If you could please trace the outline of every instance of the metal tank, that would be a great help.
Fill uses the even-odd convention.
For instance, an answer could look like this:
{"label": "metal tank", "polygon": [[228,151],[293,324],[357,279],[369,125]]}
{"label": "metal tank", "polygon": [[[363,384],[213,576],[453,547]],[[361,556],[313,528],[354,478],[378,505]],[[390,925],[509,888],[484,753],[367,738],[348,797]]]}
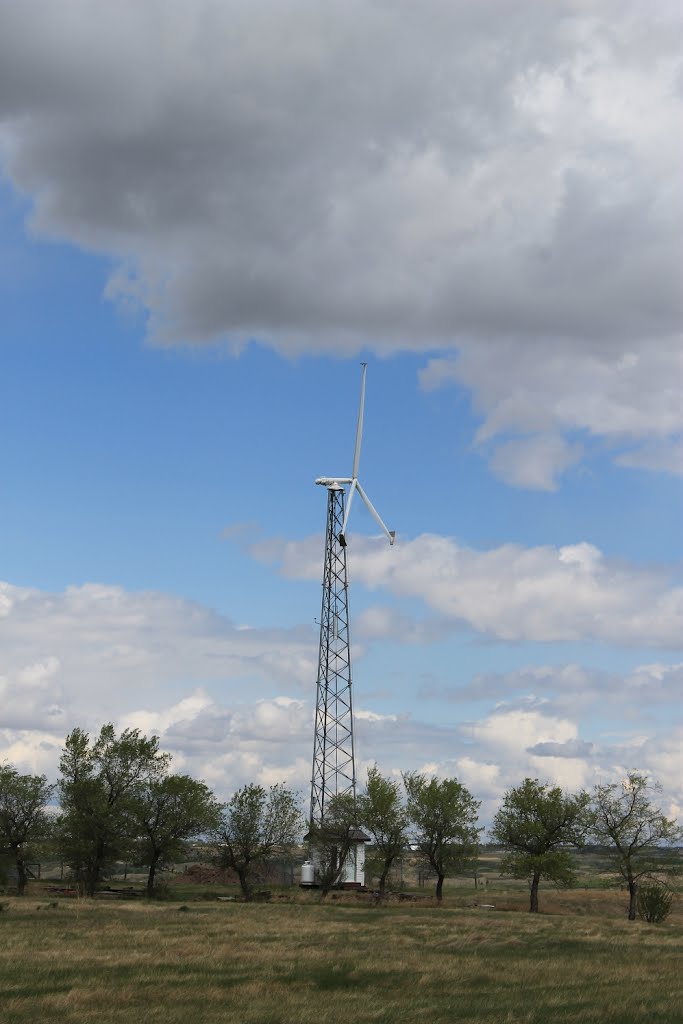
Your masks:
{"label": "metal tank", "polygon": [[308,860],[301,865],[301,873],[300,886],[311,886],[315,884],[315,868],[313,862]]}

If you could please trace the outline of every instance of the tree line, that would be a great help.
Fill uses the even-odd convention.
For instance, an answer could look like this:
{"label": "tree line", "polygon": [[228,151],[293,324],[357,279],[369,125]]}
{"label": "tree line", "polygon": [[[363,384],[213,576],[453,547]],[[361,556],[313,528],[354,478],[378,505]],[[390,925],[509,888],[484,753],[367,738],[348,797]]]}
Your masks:
{"label": "tree line", "polygon": [[[67,736],[60,761],[60,780],[51,785],[44,775],[22,775],[11,765],[0,766],[0,850],[14,862],[19,895],[25,893],[29,864],[38,848],[50,849],[69,866],[83,895],[93,896],[117,860],[147,866],[147,895],[155,896],[158,871],[182,859],[187,841],[203,837],[213,847],[215,862],[236,872],[245,899],[250,899],[264,866],[299,843],[306,827],[298,796],[282,783],[269,788],[250,783],[235,792],[227,803],[220,803],[204,782],[170,771],[171,756],[160,751],[157,736],[147,737],[135,728],[119,733],[108,723],[94,740],[78,727]],[[596,786],[592,792],[568,793],[549,783],[529,778],[507,792],[489,830],[489,839],[503,850],[500,873],[529,881],[530,912],[538,912],[541,880],[568,886],[575,879],[572,852],[588,843],[609,847],[615,871],[628,891],[628,918],[636,919],[639,887],[656,885],[676,874],[682,864],[676,846],[683,841],[683,829],[663,814],[657,800],[658,785],[643,774],[632,770],[622,782]],[[370,837],[378,865],[378,897],[384,897],[393,864],[408,849],[430,866],[436,878],[435,895],[441,901],[445,878],[475,871],[484,829],[478,823],[479,802],[456,778],[432,778],[418,772],[404,773],[401,781],[384,777],[376,766],[369,770],[365,787],[355,800],[347,794],[329,800],[323,824],[309,827],[307,841],[315,851],[322,897],[337,883],[360,828]]]}

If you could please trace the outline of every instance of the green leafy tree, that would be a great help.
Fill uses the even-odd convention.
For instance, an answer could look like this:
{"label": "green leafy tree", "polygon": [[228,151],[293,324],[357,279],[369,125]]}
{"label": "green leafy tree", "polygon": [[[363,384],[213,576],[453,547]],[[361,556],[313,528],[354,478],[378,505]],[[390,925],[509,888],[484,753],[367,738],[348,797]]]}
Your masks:
{"label": "green leafy tree", "polygon": [[56,787],[49,785],[44,775],[20,775],[12,765],[1,765],[0,770],[0,845],[10,853],[16,869],[18,895],[24,895],[28,876],[26,865],[31,856],[30,849],[33,844],[46,838],[49,832],[49,820],[45,809]]}
{"label": "green leafy tree", "polygon": [[358,826],[357,804],[351,793],[334,795],[326,802],[323,822],[312,824],[306,838],[311,848],[316,865],[318,885],[323,900],[332,888],[338,883],[347,860],[355,844],[362,834]]}
{"label": "green leafy tree", "polygon": [[415,841],[419,850],[437,875],[435,896],[441,902],[444,880],[447,875],[466,872],[476,866],[480,829],[476,824],[480,802],[475,800],[466,788],[454,778],[439,779],[435,778],[427,779],[423,774],[409,773],[403,776],[407,797],[408,816],[415,831]]}
{"label": "green leafy tree", "polygon": [[82,890],[88,895],[94,895],[106,869],[116,860],[130,855],[138,838],[138,827],[135,815],[135,802],[152,781],[161,777],[169,762],[169,757],[159,752],[157,736],[146,738],[137,729],[125,730],[118,737],[111,723],[103,726],[95,742],[81,729],[74,729],[67,738],[60,762],[61,777],[58,784],[61,812],[57,825],[58,840],[63,857],[75,872]]}
{"label": "green leafy tree", "polygon": [[300,837],[303,827],[303,820],[297,796],[283,784],[274,785],[268,791],[259,785],[249,784],[236,791],[229,802],[223,807],[221,823],[216,833],[216,839],[220,848],[219,860],[222,866],[230,868],[237,873],[245,900],[252,900],[255,876],[274,856],[287,850]]}
{"label": "green leafy tree", "polygon": [[144,786],[132,803],[132,814],[137,831],[140,835],[137,858],[149,867],[147,883],[147,893],[149,897],[154,895],[156,871],[181,856],[184,843],[203,834],[213,832],[219,827],[221,818],[221,807],[208,787],[202,782],[185,775],[172,774],[162,777],[152,777]]}
{"label": "green leafy tree", "polygon": [[674,820],[666,818],[655,799],[661,788],[657,782],[651,782],[647,775],[631,770],[623,782],[596,786],[593,795],[593,819],[592,834],[597,842],[613,848],[615,868],[626,884],[629,893],[628,920],[636,920],[638,888],[641,879],[676,874],[680,869],[680,856],[672,848],[683,840],[683,830]]}
{"label": "green leafy tree", "polygon": [[366,788],[357,801],[358,822],[369,832],[382,863],[379,880],[379,896],[384,896],[388,876],[394,860],[402,854],[408,844],[409,836],[409,824],[407,810],[403,803],[399,783],[383,777],[376,765],[369,769]]}
{"label": "green leafy tree", "polygon": [[495,816],[489,835],[507,851],[501,861],[501,873],[528,879],[530,887],[530,912],[538,912],[538,890],[541,879],[546,879],[560,885],[570,885],[574,878],[571,856],[571,848],[582,844],[590,821],[588,811],[590,796],[584,792],[574,795],[563,793],[560,788],[541,783],[536,779],[526,778],[522,784],[506,793],[502,807]]}

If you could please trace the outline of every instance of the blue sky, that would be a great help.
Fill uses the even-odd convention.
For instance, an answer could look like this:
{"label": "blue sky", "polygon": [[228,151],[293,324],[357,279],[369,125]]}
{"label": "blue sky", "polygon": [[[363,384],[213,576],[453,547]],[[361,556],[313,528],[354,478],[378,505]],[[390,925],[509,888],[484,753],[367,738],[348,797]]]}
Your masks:
{"label": "blue sky", "polygon": [[[594,23],[572,4],[562,18],[521,5],[517,17],[491,3],[481,22],[458,5],[432,12],[444,32],[469,34],[471,54],[452,58],[426,12],[334,3],[322,22],[301,2],[269,7],[270,21],[258,23],[242,3],[216,8],[120,4],[98,26],[79,0],[70,0],[62,19],[36,0],[43,21],[7,7],[0,106],[1,500],[0,682],[7,710],[0,728],[0,756],[53,775],[63,737],[76,724],[95,730],[107,719],[158,733],[178,765],[204,777],[223,795],[244,781],[286,779],[305,792],[309,773],[325,500],[315,476],[350,472],[362,359],[369,361],[361,480],[398,540],[389,550],[359,502],[354,507],[349,552],[360,774],[375,759],[385,771],[420,770],[459,775],[491,812],[505,789],[529,773],[573,788],[638,767],[661,779],[670,812],[681,812],[680,626],[682,614],[680,289],[674,260],[682,205],[670,126],[680,122],[679,57],[670,42],[675,10],[663,4],[644,32],[637,11],[618,24],[613,4],[597,5]],[[350,59],[374,99],[360,103],[345,68]],[[144,42],[165,28],[158,65],[148,65]],[[204,22],[213,18],[231,57],[217,50]],[[534,37],[514,49],[526,15]],[[396,55],[381,47],[386,32],[395,36]],[[418,31],[426,58],[405,37]],[[439,90],[424,69],[442,69]],[[497,55],[481,68],[476,54]]]}

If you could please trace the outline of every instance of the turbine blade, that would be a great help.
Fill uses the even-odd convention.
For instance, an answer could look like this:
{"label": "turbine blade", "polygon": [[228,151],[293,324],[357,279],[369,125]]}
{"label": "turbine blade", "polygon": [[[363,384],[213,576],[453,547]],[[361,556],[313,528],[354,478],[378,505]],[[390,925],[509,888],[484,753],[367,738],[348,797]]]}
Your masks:
{"label": "turbine blade", "polygon": [[358,474],[362,435],[364,410],[365,392],[365,385],[367,364],[362,362],[362,372],[361,395],[360,402],[357,425],[355,449],[354,456],[352,476],[355,480]]}
{"label": "turbine blade", "polygon": [[393,545],[395,540],[395,531],[389,531],[373,505],[362,488],[359,482],[356,482],[357,489],[361,497],[365,503],[368,509],[386,536],[389,541],[390,545]]}
{"label": "turbine blade", "polygon": [[355,489],[358,485],[355,479],[351,481],[348,497],[346,504],[344,517],[340,534],[340,539],[342,546],[346,546],[345,538],[346,528],[348,521],[350,510]]}

